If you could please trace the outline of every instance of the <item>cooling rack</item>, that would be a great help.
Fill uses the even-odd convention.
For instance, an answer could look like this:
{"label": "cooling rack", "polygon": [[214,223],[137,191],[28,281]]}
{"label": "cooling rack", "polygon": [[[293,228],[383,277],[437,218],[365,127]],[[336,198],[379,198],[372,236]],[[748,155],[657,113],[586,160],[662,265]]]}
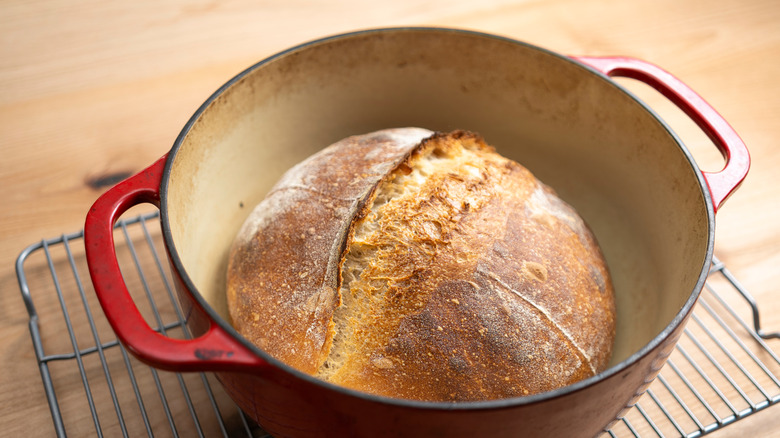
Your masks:
{"label": "cooling rack", "polygon": [[[58,436],[183,436],[266,437],[270,436],[236,407],[211,374],[165,372],[148,367],[134,359],[117,340],[96,300],[86,267],[82,231],[40,241],[23,250],[15,264],[21,292],[29,315],[29,328],[44,391],[49,403],[54,429]],[[664,369],[639,401],[601,437],[700,437],[739,421],[780,401],[780,363],[773,338],[780,338],[780,333],[762,331],[757,303],[721,262],[715,260],[703,294],[681,339]],[[126,283],[148,323],[167,336],[185,338],[189,336],[174,295],[156,212],[120,219],[115,230],[117,256]]]}

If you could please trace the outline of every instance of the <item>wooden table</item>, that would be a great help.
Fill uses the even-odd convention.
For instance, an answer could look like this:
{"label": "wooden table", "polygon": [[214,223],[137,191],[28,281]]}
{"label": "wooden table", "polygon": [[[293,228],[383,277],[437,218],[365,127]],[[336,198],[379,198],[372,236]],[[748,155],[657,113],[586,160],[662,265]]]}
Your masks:
{"label": "wooden table", "polygon": [[[584,1],[578,0],[388,1],[371,3],[351,0],[326,2],[250,1],[133,1],[4,1],[0,12],[0,142],[4,156],[0,168],[0,352],[0,429],[8,436],[52,436],[53,430],[27,328],[28,319],[20,295],[14,268],[15,257],[29,244],[81,228],[86,210],[111,182],[134,173],[167,151],[189,116],[210,93],[240,70],[284,48],[322,36],[365,28],[402,25],[429,25],[466,28],[509,36],[565,54],[626,55],[648,60],[669,70],[701,94],[732,124],[751,150],[753,163],[749,178],[718,214],[716,254],[760,302],[766,327],[780,329],[780,172],[780,4],[773,0],[698,0]],[[684,115],[646,87],[627,83],[665,118],[689,146],[703,168],[717,170],[723,163],[712,144]],[[713,434],[718,437],[780,436],[780,408],[770,408]]]}

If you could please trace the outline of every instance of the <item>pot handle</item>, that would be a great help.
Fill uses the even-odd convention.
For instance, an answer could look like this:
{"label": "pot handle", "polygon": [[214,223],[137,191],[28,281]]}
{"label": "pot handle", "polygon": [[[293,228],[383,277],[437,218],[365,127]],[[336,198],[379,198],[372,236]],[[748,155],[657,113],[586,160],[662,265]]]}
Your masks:
{"label": "pot handle", "polygon": [[173,371],[239,371],[257,373],[267,367],[268,363],[253,353],[214,322],[203,335],[193,339],[177,339],[164,336],[149,326],[135,304],[124,282],[116,256],[113,232],[115,221],[131,207],[143,203],[150,203],[159,207],[161,182],[166,160],[165,155],[151,166],[111,188],[96,201],[87,214],[84,232],[84,240],[89,271],[97,297],[109,322],[119,339],[134,356],[143,362],[156,368]]}
{"label": "pot handle", "polygon": [[717,211],[728,197],[735,191],[745,178],[750,166],[750,156],[745,144],[731,126],[699,95],[677,78],[659,67],[639,59],[624,57],[577,57],[572,58],[610,77],[626,77],[644,82],[662,94],[687,114],[708,136],[726,159],[726,163],[723,169],[717,172],[702,172],[711,194],[714,210]]}

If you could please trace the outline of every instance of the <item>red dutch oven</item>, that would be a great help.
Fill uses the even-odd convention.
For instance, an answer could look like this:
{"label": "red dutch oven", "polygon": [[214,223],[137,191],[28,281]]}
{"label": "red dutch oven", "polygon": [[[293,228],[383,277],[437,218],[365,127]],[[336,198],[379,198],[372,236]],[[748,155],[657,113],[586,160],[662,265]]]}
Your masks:
{"label": "red dutch oven", "polygon": [[[350,33],[310,42],[265,59],[228,81],[199,108],[181,132],[169,153],[140,173],[115,186],[97,200],[86,218],[85,241],[91,278],[104,311],[121,342],[141,361],[163,370],[213,372],[237,404],[271,434],[282,437],[357,436],[373,437],[418,436],[470,437],[475,436],[595,436],[610,426],[640,395],[657,374],[674,347],[705,282],[713,252],[715,211],[747,175],[750,155],[733,129],[697,94],[662,69],[637,59],[568,57],[510,39],[468,31],[432,28],[393,28]],[[618,321],[612,363],[606,371],[576,384],[528,397],[465,403],[423,402],[373,396],[325,383],[288,367],[241,337],[231,326],[224,297],[226,262],[232,240],[245,217],[287,168],[338,139],[385,128],[415,126],[436,130],[464,129],[479,132],[504,155],[523,164],[574,206],[591,226],[602,247],[615,283]],[[116,258],[111,227],[121,214],[138,203],[153,203],[160,209],[163,236],[183,309],[194,338],[186,340],[165,337],[148,326],[126,289]],[[649,84],[676,104],[704,130],[727,159],[719,172],[702,172],[677,136],[651,109],[616,82],[612,76],[630,77]]]}

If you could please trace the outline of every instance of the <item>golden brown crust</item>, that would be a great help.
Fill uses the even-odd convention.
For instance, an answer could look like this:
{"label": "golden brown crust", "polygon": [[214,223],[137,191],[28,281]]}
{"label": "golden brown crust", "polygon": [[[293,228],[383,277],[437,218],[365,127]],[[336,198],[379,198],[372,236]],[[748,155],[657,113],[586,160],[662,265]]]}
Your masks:
{"label": "golden brown crust", "polygon": [[[287,269],[258,275],[255,268],[232,272],[229,302],[240,302],[247,310],[235,314],[245,322],[259,304],[267,304],[257,325],[261,334],[284,331],[276,347],[266,340],[258,344],[283,361],[337,384],[381,395],[422,400],[480,400],[527,395],[570,384],[604,369],[609,361],[615,326],[613,290],[606,267],[593,235],[575,211],[520,165],[498,155],[476,134],[459,131],[434,135],[402,153],[362,185],[360,195],[351,197],[354,208],[332,220],[345,221],[333,226],[336,244],[324,248]],[[318,260],[328,287],[309,295],[311,306],[289,306],[283,297],[284,288],[257,288],[258,284],[297,284],[297,291],[305,287],[294,274],[295,266],[317,266]],[[257,247],[240,245],[230,263],[247,267],[267,257]],[[306,348],[296,331],[302,327],[325,334],[323,343]],[[325,217],[317,214],[307,217],[296,216],[289,232],[306,228],[302,221]],[[301,318],[289,309],[309,308],[314,315],[304,324],[295,323]],[[293,323],[274,325],[282,313]],[[332,273],[334,263],[342,270],[343,280]],[[273,350],[279,347],[296,350],[295,355]],[[250,242],[268,239],[254,234]],[[342,303],[340,307],[336,289],[340,288]]]}
{"label": "golden brown crust", "polygon": [[366,199],[382,178],[402,161],[420,141],[433,133],[422,129],[393,129],[345,139],[323,150],[289,170],[248,217],[231,248],[228,265],[227,284],[227,301],[233,325],[246,338],[278,359],[307,373],[315,373],[329,351],[332,335],[332,311],[338,304],[339,265],[352,219],[362,210]]}

